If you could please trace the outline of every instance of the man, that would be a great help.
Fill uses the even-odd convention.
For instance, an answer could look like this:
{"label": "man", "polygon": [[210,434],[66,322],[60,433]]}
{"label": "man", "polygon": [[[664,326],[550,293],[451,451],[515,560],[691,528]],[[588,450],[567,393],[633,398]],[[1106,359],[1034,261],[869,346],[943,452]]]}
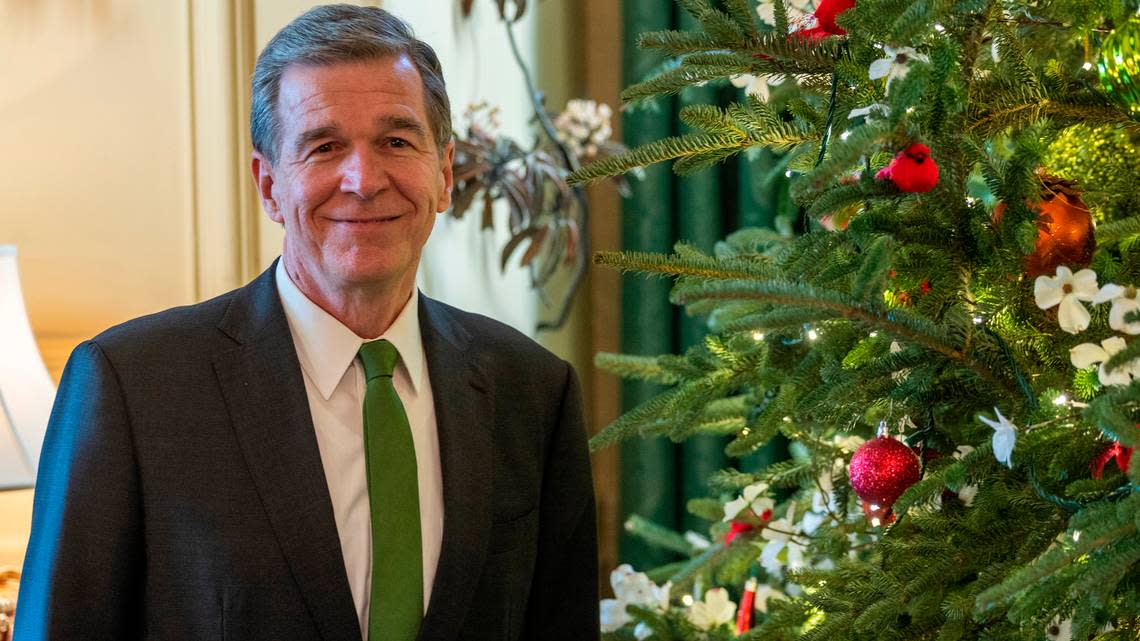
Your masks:
{"label": "man", "polygon": [[78,346],[65,370],[44,447],[16,623],[17,641],[95,639],[400,641],[447,639],[589,639],[598,637],[594,505],[577,380],[571,368],[512,329],[418,295],[414,275],[435,215],[449,207],[454,148],[441,70],[431,47],[415,39],[402,22],[382,10],[339,5],[313,9],[280,31],[259,57],[253,80],[253,174],[267,215],[286,229],[282,258],[253,283],[219,298],[128,322]]}

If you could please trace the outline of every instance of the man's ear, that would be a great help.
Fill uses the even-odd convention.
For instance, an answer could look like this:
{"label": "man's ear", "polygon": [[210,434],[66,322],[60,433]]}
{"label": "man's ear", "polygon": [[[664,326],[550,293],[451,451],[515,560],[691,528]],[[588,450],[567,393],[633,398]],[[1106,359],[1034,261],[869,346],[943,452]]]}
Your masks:
{"label": "man's ear", "polygon": [[270,219],[279,224],[283,224],[283,217],[273,195],[274,177],[272,164],[264,155],[257,151],[253,151],[251,161],[251,171],[263,208]]}
{"label": "man's ear", "polygon": [[453,185],[453,166],[455,150],[455,143],[453,138],[445,148],[441,161],[441,170],[443,181],[443,191],[437,209],[437,213],[441,213],[447,210],[451,204],[451,196]]}

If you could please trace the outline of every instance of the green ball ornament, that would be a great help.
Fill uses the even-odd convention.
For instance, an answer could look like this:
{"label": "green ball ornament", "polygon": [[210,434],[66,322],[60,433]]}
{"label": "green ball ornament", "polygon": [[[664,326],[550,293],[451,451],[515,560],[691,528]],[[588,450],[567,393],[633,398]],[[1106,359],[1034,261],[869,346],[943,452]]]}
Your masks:
{"label": "green ball ornament", "polygon": [[1140,17],[1134,17],[1115,30],[1104,40],[1097,66],[1102,87],[1113,100],[1134,114],[1140,114]]}

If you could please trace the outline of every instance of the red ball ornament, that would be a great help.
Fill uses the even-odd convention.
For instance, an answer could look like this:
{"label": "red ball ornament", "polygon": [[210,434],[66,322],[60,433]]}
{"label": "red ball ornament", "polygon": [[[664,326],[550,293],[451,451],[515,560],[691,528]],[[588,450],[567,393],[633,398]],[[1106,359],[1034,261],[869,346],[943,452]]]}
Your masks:
{"label": "red ball ornament", "polygon": [[910,193],[925,193],[931,191],[938,181],[939,169],[931,154],[930,148],[920,143],[912,143],[894,157],[887,167],[880,170],[875,176],[877,180],[891,180],[900,191]]}
{"label": "red ball ornament", "polygon": [[917,455],[906,444],[886,436],[880,436],[863,444],[853,455],[849,468],[849,475],[853,489],[862,500],[868,503],[871,510],[889,508],[906,489],[918,481],[920,477],[920,463]]}

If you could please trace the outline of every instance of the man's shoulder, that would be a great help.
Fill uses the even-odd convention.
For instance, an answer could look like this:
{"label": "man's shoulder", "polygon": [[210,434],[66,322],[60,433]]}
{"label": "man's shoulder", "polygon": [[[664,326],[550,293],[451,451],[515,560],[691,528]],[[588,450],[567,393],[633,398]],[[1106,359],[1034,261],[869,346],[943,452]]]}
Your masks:
{"label": "man's shoulder", "polygon": [[224,337],[218,327],[239,289],[199,303],[176,307],[135,318],[109,328],[90,339],[105,352],[126,353],[137,353],[159,349],[192,349],[206,341]]}

